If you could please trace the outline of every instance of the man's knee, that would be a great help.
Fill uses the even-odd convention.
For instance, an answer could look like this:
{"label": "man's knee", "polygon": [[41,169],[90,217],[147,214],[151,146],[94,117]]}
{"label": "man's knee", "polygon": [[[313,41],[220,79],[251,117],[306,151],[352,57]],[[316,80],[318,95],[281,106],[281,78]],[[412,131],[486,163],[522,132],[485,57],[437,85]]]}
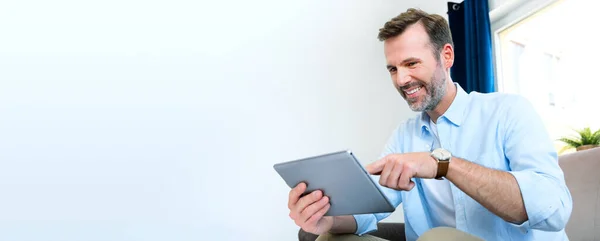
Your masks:
{"label": "man's knee", "polygon": [[321,235],[315,240],[318,241],[387,241],[385,240],[374,236],[368,235],[359,236],[355,234],[332,234],[329,233]]}
{"label": "man's knee", "polygon": [[440,240],[447,241],[484,241],[477,237],[467,233],[461,231],[454,228],[446,227],[438,227],[430,230],[426,232],[418,238],[418,241],[436,241]]}

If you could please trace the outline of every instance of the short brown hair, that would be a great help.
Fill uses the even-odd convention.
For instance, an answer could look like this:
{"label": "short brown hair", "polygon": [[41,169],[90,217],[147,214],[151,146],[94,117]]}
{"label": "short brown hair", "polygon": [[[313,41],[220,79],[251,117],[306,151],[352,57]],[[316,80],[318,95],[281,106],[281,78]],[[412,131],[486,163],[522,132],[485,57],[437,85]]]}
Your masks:
{"label": "short brown hair", "polygon": [[444,45],[449,44],[453,46],[453,42],[448,23],[442,16],[435,14],[429,14],[421,10],[413,8],[410,8],[405,12],[391,19],[390,21],[386,22],[383,28],[379,29],[378,40],[384,41],[390,38],[400,35],[410,26],[416,23],[420,23],[425,29],[429,37],[431,45],[436,58],[437,59]]}

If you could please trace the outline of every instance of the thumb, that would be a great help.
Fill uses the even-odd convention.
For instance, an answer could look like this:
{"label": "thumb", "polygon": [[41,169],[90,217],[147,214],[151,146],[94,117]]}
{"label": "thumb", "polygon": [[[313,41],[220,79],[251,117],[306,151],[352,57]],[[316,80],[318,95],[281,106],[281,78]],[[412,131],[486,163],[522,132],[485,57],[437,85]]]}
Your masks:
{"label": "thumb", "polygon": [[366,166],[365,168],[367,171],[369,173],[373,175],[378,175],[382,172],[383,168],[385,165],[385,159],[380,159]]}

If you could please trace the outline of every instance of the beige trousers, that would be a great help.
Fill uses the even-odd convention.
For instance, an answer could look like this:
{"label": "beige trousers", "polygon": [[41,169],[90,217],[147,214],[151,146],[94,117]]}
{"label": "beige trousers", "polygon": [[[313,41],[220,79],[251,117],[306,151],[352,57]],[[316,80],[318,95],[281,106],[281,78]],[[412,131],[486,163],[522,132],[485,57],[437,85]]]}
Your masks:
{"label": "beige trousers", "polygon": [[[458,230],[453,228],[445,227],[439,227],[429,230],[419,237],[417,241],[482,241],[482,239],[469,234]],[[374,236],[368,235],[359,236],[354,234],[348,234],[338,235],[326,234],[318,237],[316,241],[386,241],[386,240]]]}

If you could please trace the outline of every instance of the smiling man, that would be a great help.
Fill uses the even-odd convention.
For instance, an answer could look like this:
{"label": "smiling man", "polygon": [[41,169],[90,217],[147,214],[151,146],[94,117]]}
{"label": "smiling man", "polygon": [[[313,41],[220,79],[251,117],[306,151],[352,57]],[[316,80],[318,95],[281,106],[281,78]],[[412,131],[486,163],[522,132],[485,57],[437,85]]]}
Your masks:
{"label": "smiling man", "polygon": [[[447,22],[443,17],[414,9],[410,9],[386,23],[379,33],[379,39],[383,41],[387,67],[394,85],[411,109],[420,113],[399,125],[388,140],[380,159],[368,165],[367,169],[383,188],[384,192],[395,205],[403,204],[406,240],[568,240],[564,230],[572,209],[572,200],[557,159],[557,154],[540,118],[530,104],[521,96],[499,93],[483,94],[475,92],[467,93],[450,78],[449,72],[454,60],[453,42]],[[303,183],[290,191],[289,201],[290,217],[305,231],[320,235],[319,240],[383,240],[367,234],[375,230],[379,221],[387,217],[389,213],[368,214],[349,216],[323,217],[329,207],[328,198],[319,191],[300,197],[307,187]]]}

